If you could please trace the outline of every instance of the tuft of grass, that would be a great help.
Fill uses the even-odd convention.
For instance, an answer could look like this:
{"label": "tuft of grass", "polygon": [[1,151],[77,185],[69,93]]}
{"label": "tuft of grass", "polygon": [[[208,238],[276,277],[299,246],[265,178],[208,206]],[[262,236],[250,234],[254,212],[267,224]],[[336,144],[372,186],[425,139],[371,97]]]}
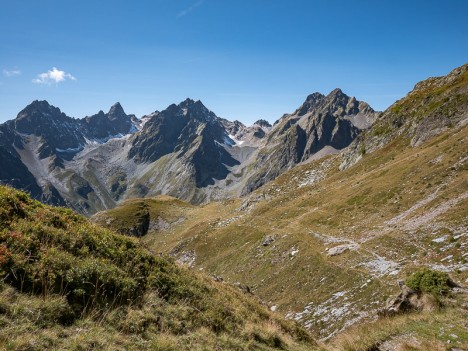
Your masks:
{"label": "tuft of grass", "polygon": [[383,318],[356,326],[329,341],[327,348],[328,350],[361,351],[378,350],[380,346],[386,343],[393,345],[394,349],[403,350],[446,350],[448,340],[453,348],[466,349],[468,345],[468,334],[463,325],[466,316],[464,311],[454,308],[449,308],[435,312],[422,312]]}

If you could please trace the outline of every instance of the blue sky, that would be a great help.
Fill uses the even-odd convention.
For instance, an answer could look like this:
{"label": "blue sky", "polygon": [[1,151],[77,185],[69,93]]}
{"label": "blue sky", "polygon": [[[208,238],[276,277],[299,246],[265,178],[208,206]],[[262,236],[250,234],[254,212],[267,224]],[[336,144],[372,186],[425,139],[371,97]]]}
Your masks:
{"label": "blue sky", "polygon": [[260,118],[273,121],[298,107],[308,94],[316,91],[327,93],[338,86],[346,93],[368,102],[376,109],[382,110],[411,90],[415,83],[430,76],[442,75],[468,61],[468,0],[404,0],[136,0],[132,1],[112,0],[0,0],[0,121],[15,118],[18,112],[34,99],[45,99],[72,117],[84,117],[109,108],[115,101],[120,101],[127,113],[134,113],[139,117],[188,98],[199,99],[219,116],[249,124]]}

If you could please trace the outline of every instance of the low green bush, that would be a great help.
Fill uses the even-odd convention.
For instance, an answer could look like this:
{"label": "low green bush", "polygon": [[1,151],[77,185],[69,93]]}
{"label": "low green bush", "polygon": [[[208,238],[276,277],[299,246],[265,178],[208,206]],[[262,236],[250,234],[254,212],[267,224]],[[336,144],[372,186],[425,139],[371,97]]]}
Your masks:
{"label": "low green bush", "polygon": [[406,281],[406,285],[412,289],[418,292],[427,293],[431,293],[437,295],[441,295],[445,294],[449,291],[450,287],[450,279],[447,273],[437,271],[426,268],[422,268],[411,275]]}

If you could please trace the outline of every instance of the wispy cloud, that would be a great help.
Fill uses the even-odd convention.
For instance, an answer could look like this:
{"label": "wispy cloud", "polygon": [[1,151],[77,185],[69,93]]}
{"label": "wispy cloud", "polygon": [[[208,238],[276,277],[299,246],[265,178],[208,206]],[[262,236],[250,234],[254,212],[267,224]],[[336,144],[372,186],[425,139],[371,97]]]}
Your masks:
{"label": "wispy cloud", "polygon": [[7,77],[11,77],[21,75],[21,71],[17,69],[10,70],[4,69],[3,70],[3,75]]}
{"label": "wispy cloud", "polygon": [[191,12],[198,7],[200,7],[204,2],[204,0],[200,0],[196,2],[189,7],[185,9],[178,13],[177,18],[180,18],[185,16]]}
{"label": "wispy cloud", "polygon": [[77,80],[74,76],[69,73],[60,70],[55,67],[52,68],[52,69],[44,73],[39,74],[36,78],[32,80],[33,83],[40,84],[48,84],[55,83],[57,84],[66,80]]}

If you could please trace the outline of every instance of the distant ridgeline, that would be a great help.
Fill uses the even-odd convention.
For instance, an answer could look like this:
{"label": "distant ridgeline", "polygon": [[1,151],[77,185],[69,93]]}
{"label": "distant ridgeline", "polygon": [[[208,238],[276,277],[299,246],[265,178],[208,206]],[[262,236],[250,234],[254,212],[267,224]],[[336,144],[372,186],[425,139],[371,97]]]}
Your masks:
{"label": "distant ridgeline", "polygon": [[232,122],[218,117],[201,103],[190,99],[138,119],[133,115],[127,115],[118,102],[106,113],[100,112],[90,117],[72,119],[45,101],[35,101],[19,113],[16,119],[0,125],[0,160],[10,166],[0,168],[0,182],[29,192],[35,198],[45,203],[67,206],[87,215],[113,207],[121,199],[166,194],[194,203],[230,198],[249,193],[287,170],[319,153],[333,153],[349,145],[361,132],[369,127],[378,115],[365,103],[349,97],[337,88],[327,96],[317,93],[313,94],[292,114],[283,116],[273,126],[261,119],[248,128],[239,121]]}

